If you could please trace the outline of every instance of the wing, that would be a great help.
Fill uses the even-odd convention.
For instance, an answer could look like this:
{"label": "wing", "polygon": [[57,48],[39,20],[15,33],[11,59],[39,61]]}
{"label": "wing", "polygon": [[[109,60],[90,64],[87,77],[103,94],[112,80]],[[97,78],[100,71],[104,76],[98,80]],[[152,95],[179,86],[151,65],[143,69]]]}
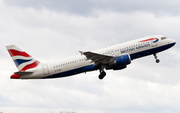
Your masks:
{"label": "wing", "polygon": [[100,64],[108,64],[114,61],[114,57],[113,56],[109,56],[96,53],[90,52],[81,52],[82,54],[86,56],[87,60],[92,60],[92,62],[94,62],[96,66]]}

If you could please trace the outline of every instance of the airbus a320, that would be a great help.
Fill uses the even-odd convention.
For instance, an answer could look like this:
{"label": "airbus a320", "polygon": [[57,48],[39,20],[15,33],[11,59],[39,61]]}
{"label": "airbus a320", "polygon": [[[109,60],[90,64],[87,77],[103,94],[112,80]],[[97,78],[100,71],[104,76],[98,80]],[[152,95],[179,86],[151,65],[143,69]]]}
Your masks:
{"label": "airbus a320", "polygon": [[161,35],[155,35],[153,36],[149,36],[131,41],[108,47],[103,48],[98,50],[84,52],[80,51],[81,54],[67,58],[59,60],[54,63],[44,63],[39,61],[35,59],[27,53],[23,51],[14,45],[12,45],[6,46],[7,49],[15,64],[18,69],[18,71],[11,75],[10,78],[13,79],[48,79],[53,78],[66,77],[74,75],[81,73],[97,70],[99,70],[99,79],[103,79],[106,75],[105,69],[106,70],[119,70],[124,69],[135,59],[143,57],[150,55],[154,55],[154,57],[157,64],[161,61],[157,58],[157,53],[161,52],[170,48],[176,44],[175,40],[166,37]]}

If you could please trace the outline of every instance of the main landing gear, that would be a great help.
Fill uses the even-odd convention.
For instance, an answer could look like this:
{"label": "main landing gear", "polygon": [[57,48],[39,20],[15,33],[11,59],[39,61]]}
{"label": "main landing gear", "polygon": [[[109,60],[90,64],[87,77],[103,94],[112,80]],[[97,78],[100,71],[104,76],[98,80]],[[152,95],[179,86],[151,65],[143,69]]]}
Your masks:
{"label": "main landing gear", "polygon": [[104,71],[105,65],[101,65],[101,67],[99,71],[100,71],[99,79],[101,79],[101,80],[106,76],[106,72]]}
{"label": "main landing gear", "polygon": [[106,76],[106,72],[104,71],[102,71],[99,76],[99,80],[100,78],[101,80]]}
{"label": "main landing gear", "polygon": [[157,54],[155,54],[157,53],[153,54],[156,60],[156,63],[159,63],[161,61],[157,58]]}

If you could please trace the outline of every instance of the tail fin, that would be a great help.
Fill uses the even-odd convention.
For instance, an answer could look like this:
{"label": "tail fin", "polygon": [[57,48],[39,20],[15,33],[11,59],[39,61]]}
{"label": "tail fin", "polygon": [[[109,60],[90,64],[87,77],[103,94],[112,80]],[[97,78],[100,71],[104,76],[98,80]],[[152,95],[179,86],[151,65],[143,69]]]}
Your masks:
{"label": "tail fin", "polygon": [[14,45],[13,45],[6,46],[7,49],[14,62],[15,63],[17,68],[18,68],[18,70],[23,72],[29,69],[31,69],[37,67],[39,63],[39,61],[34,59],[35,58],[33,58],[28,54],[20,49]]}

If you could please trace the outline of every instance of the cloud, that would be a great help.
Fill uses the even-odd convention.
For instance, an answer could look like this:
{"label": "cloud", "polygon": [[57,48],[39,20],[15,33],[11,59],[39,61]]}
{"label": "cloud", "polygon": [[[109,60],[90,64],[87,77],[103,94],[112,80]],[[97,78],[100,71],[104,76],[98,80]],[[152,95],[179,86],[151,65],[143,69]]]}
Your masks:
{"label": "cloud", "polygon": [[172,15],[179,15],[179,7],[178,7],[180,3],[178,0],[174,0],[170,2],[167,0],[160,0],[158,1],[154,0],[148,1],[150,0],[143,0],[145,1],[139,0],[134,1],[130,0],[118,0],[120,1],[114,0],[85,0],[87,1],[81,0],[75,0],[77,1],[69,0],[64,1],[62,0],[37,0],[39,1],[34,0],[28,1],[30,0],[12,0],[14,1],[9,0],[5,0],[6,3],[12,6],[27,7],[28,7],[41,10],[44,8],[52,11],[63,12],[68,12],[73,14],[88,15],[94,10],[98,10],[111,11],[123,13],[129,13],[133,12],[142,11],[153,13],[159,15],[169,14]]}
{"label": "cloud", "polygon": [[[66,7],[65,6],[69,4],[65,2],[63,11],[58,9],[59,1],[55,2],[43,1],[16,1],[9,2],[0,0],[0,5],[0,26],[0,39],[1,43],[0,48],[0,60],[1,64],[0,79],[0,101],[1,99],[0,109],[5,112],[12,112],[16,111],[20,113],[34,113],[45,112],[43,113],[66,111],[72,111],[80,113],[93,113],[91,112],[100,113],[118,112],[129,113],[172,112],[179,112],[179,85],[180,87],[179,78],[179,61],[180,55],[178,42],[180,41],[179,36],[180,17],[169,15],[158,16],[152,11],[146,12],[147,9],[142,10],[135,7],[131,4],[132,9],[129,9],[124,6],[121,11],[116,11],[117,5],[121,6],[122,1],[113,3],[106,1],[90,1],[83,3],[87,1],[80,1],[87,7],[82,14],[78,11],[82,8],[77,9],[70,5]],[[117,71],[107,71],[107,75],[104,80],[100,81],[98,77],[99,72],[97,71],[65,78],[46,80],[10,80],[9,76],[17,70],[14,64],[5,48],[6,45],[13,44],[24,50],[40,61],[45,62],[48,60],[55,60],[78,54],[79,55],[78,51],[81,50],[86,51],[93,50],[112,45],[154,34],[162,34],[176,40],[177,44],[171,49],[158,54],[161,61],[161,64],[156,64],[153,56],[146,57],[132,61],[132,63],[126,69]],[[92,4],[100,4],[106,4],[98,9],[95,5],[92,8]],[[92,14],[88,16],[84,16],[84,13],[88,13],[89,10]],[[167,6],[167,2],[163,2],[162,9]],[[106,5],[111,10],[102,10]],[[73,12],[73,7],[77,10]],[[137,1],[136,5],[141,2]],[[116,5],[115,9],[111,8]],[[72,7],[71,11],[68,7]],[[41,9],[38,10],[39,5]],[[130,12],[132,13],[126,13],[126,11]]]}

